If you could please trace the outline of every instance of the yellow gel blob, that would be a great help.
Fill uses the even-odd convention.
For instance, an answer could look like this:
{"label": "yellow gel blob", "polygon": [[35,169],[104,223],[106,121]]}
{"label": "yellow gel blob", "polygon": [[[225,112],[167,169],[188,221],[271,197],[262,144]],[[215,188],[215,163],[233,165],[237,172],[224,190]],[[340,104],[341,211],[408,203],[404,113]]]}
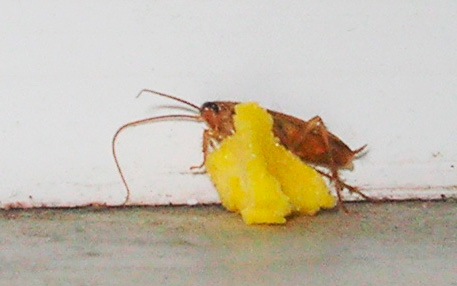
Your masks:
{"label": "yellow gel blob", "polygon": [[236,105],[234,120],[236,133],[222,141],[219,148],[207,155],[205,166],[218,192],[224,207],[230,211],[239,212],[246,224],[278,224],[287,222],[285,217],[294,212],[298,212],[309,215],[314,215],[322,208],[333,208],[336,202],[333,196],[331,196],[323,179],[314,169],[306,165],[296,156],[283,147],[274,136],[272,131],[273,119],[269,113],[254,103],[246,103]]}

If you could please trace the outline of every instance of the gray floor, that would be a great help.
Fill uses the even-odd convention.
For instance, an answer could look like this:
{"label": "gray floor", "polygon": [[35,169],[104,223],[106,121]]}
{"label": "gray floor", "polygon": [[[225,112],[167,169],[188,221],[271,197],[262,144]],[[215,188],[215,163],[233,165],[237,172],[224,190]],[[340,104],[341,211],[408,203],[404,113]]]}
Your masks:
{"label": "gray floor", "polygon": [[220,206],[99,209],[0,211],[0,285],[286,285],[411,285],[457,285],[457,202],[443,202],[422,202],[367,204],[359,203],[349,204],[350,214],[332,211],[324,212],[315,217],[293,216],[285,226],[245,226],[239,216],[225,211]]}

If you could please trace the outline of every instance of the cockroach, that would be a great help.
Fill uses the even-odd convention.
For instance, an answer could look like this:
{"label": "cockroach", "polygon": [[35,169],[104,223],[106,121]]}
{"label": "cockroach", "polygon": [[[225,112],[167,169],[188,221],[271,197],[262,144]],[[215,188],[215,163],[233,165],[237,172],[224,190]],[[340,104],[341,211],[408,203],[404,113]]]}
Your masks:
{"label": "cockroach", "polygon": [[[373,200],[356,188],[345,183],[339,176],[339,170],[353,170],[353,162],[365,149],[367,144],[353,151],[338,137],[329,132],[321,118],[316,116],[307,121],[275,111],[267,110],[273,119],[273,133],[279,139],[280,143],[304,162],[311,165],[322,175],[326,177],[334,184],[340,208],[347,211],[342,201],[342,191],[345,187],[349,192],[357,194],[369,201]],[[127,192],[124,204],[128,202],[130,195],[130,190],[121,168],[116,154],[115,143],[120,132],[127,128],[160,120],[177,119],[191,120],[206,123],[207,127],[203,133],[202,149],[203,153],[203,163],[199,166],[194,166],[189,169],[200,168],[204,166],[207,154],[219,143],[235,132],[234,128],[233,117],[235,113],[235,107],[239,102],[221,101],[205,102],[201,107],[174,96],[147,89],[143,89],[137,96],[137,98],[146,92],[171,99],[182,103],[192,108],[196,115],[167,115],[148,118],[128,123],[118,129],[112,139],[112,151],[117,168]],[[323,171],[315,167],[322,167],[328,169],[329,173]]]}

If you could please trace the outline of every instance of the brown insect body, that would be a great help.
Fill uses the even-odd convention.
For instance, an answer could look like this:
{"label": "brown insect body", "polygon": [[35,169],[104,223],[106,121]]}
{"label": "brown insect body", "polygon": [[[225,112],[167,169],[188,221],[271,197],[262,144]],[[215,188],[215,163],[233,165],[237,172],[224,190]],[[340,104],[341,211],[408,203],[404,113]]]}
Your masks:
{"label": "brown insect body", "polygon": [[[338,197],[339,205],[345,210],[342,200],[341,191],[343,187],[360,195],[367,200],[372,200],[356,188],[346,184],[339,178],[338,170],[343,169],[353,169],[353,161],[358,153],[364,150],[365,146],[353,151],[341,140],[327,130],[321,118],[317,116],[308,121],[304,121],[295,117],[274,111],[268,110],[273,119],[273,131],[275,136],[279,139],[280,143],[306,163],[316,166],[328,168],[330,170],[330,174],[317,170],[321,174],[334,182]],[[204,166],[206,156],[212,146],[214,149],[213,141],[220,142],[235,132],[233,117],[235,114],[235,107],[239,102],[226,102],[218,101],[205,103],[200,107],[178,98],[165,94],[149,90],[142,90],[138,96],[144,92],[148,92],[176,100],[195,108],[198,115],[194,116],[188,115],[174,115],[154,117],[129,123],[119,128],[113,138],[112,145],[112,150],[117,167],[127,191],[126,202],[128,201],[130,192],[116,156],[115,147],[115,142],[118,135],[125,128],[158,120],[175,118],[188,119],[205,122],[209,128],[204,131],[202,145],[204,160],[200,166],[191,168],[199,168]]]}
{"label": "brown insect body", "polygon": [[[333,164],[340,169],[344,169],[353,170],[353,161],[356,155],[363,150],[366,146],[353,151],[338,137],[327,131],[320,117],[315,117],[308,122],[299,119],[291,116],[276,112],[268,111],[272,114],[274,121],[273,133],[278,137],[283,145],[287,147],[290,151],[299,157],[305,162],[329,168]],[[327,135],[327,144],[325,139]]]}

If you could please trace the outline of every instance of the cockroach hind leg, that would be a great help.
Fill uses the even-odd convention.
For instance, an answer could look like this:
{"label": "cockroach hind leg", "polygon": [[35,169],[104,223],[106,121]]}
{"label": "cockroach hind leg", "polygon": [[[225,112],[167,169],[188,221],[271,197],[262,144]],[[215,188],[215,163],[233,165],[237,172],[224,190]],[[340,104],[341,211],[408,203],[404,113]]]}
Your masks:
{"label": "cockroach hind leg", "polygon": [[339,178],[338,171],[337,169],[334,169],[329,177],[332,183],[334,184],[336,193],[337,194],[338,204],[338,208],[347,214],[349,212],[345,205],[343,201],[342,194],[342,190],[343,190],[342,186],[341,181]]}
{"label": "cockroach hind leg", "polygon": [[335,177],[325,172],[315,168],[316,171],[323,176],[327,178],[332,182],[335,184],[339,201],[338,203],[340,204],[344,203],[342,201],[341,193],[337,192],[339,191],[337,190],[342,191],[342,189],[347,189],[350,193],[354,193],[358,195],[367,201],[375,203],[380,201],[368,196],[361,191],[357,188],[353,186],[347,184],[342,180],[340,179],[338,175]]}
{"label": "cockroach hind leg", "polygon": [[[342,187],[340,183],[341,181],[337,178],[335,179],[333,179],[335,187],[338,200],[337,205],[340,210],[347,214],[349,212],[343,201],[342,196]],[[331,177],[333,178],[333,176]]]}
{"label": "cockroach hind leg", "polygon": [[338,206],[344,213],[348,213],[348,210],[344,204],[342,196],[342,191],[344,186],[342,181],[339,177],[338,173],[338,169],[334,161],[333,155],[330,148],[329,139],[329,133],[323,121],[320,116],[316,116],[311,119],[307,122],[309,123],[304,133],[305,135],[313,130],[315,130],[320,133],[324,142],[329,158],[329,169],[331,172],[331,174],[327,174],[322,171],[315,169],[320,173],[330,179],[330,181],[334,184],[337,196],[338,202]]}
{"label": "cockroach hind leg", "polygon": [[374,203],[379,201],[375,199],[369,196],[368,196],[361,191],[357,188],[353,186],[347,184],[341,181],[340,182],[343,188],[346,188],[349,192],[358,194],[361,197],[367,201]]}

